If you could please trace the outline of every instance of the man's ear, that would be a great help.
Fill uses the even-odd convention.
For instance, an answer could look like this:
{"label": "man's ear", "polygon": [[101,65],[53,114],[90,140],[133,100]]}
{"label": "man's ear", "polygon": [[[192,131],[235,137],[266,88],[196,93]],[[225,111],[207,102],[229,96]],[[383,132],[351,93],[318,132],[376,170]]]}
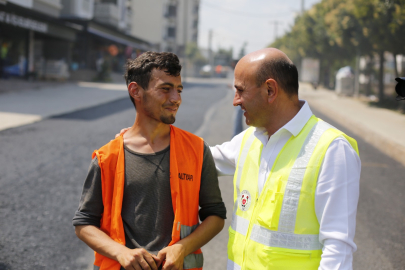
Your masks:
{"label": "man's ear", "polygon": [[269,79],[265,82],[267,89],[267,95],[268,101],[269,103],[273,103],[276,99],[279,93],[279,87],[277,82],[273,79]]}
{"label": "man's ear", "polygon": [[128,91],[130,96],[136,100],[139,100],[140,98],[140,91],[141,87],[135,82],[131,82],[128,86]]}

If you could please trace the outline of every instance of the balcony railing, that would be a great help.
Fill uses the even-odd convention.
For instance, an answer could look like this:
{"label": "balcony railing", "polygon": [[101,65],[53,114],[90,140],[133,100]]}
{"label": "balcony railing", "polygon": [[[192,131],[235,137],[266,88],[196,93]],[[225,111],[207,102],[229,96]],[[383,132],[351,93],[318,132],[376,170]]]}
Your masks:
{"label": "balcony railing", "polygon": [[112,3],[96,3],[94,13],[94,17],[96,21],[116,27],[118,27],[119,19],[119,11],[118,6]]}

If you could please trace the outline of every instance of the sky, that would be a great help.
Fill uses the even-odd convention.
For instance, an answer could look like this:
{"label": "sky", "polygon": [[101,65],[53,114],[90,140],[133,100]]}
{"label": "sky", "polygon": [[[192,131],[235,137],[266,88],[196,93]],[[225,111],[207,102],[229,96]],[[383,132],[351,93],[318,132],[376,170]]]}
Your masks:
{"label": "sky", "polygon": [[[198,42],[200,48],[208,48],[209,38],[209,32],[211,28],[213,33],[212,40],[212,47],[214,51],[220,48],[228,49],[233,47],[234,57],[237,57],[244,43],[247,42],[245,53],[249,53],[265,47],[275,40],[276,30],[275,24],[277,24],[277,36],[279,37],[289,30],[293,24],[295,16],[301,12],[301,0],[207,0],[200,0],[199,32]],[[320,2],[320,0],[304,0],[305,5],[305,9],[309,9],[313,4]]]}

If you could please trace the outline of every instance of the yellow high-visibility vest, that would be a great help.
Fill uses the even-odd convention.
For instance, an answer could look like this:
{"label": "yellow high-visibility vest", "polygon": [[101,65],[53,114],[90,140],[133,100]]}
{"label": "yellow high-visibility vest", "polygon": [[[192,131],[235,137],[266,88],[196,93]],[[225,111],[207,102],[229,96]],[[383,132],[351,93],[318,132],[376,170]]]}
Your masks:
{"label": "yellow high-visibility vest", "polygon": [[232,223],[229,229],[228,256],[228,265],[227,270],[262,270],[266,269],[277,270],[297,270],[318,269],[322,252],[322,245],[319,241],[319,224],[315,211],[315,194],[319,172],[326,152],[331,142],[338,137],[344,137],[358,154],[357,142],[332,126],[313,115],[298,135],[290,138],[278,155],[275,161],[261,193],[258,193],[258,181],[260,162],[263,145],[253,134],[255,128],[249,128],[243,138],[234,179],[234,202]]}

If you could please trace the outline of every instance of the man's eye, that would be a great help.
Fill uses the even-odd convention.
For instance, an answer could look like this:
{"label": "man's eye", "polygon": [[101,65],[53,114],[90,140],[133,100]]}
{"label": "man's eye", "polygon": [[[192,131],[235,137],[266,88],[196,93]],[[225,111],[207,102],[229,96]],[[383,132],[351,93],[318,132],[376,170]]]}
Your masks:
{"label": "man's eye", "polygon": [[161,88],[166,91],[169,91],[171,89],[166,87],[165,87]]}
{"label": "man's eye", "polygon": [[178,90],[178,93],[181,94],[182,92],[182,90]]}

